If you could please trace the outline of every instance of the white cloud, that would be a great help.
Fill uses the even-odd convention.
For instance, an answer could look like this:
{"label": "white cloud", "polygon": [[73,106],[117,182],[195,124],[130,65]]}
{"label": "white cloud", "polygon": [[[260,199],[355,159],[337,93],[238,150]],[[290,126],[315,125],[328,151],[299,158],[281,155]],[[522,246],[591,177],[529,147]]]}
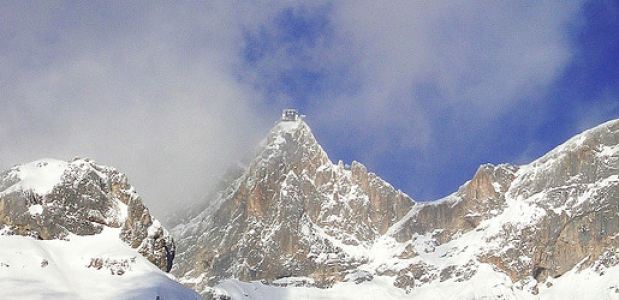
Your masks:
{"label": "white cloud", "polygon": [[434,1],[429,2],[409,1],[340,1],[335,3],[332,21],[337,36],[343,37],[341,47],[350,50],[344,53],[343,60],[354,64],[352,76],[358,81],[358,89],[352,94],[334,95],[329,107],[330,115],[341,118],[325,118],[321,121],[333,127],[346,123],[347,128],[341,131],[355,132],[354,143],[372,144],[375,151],[368,151],[366,159],[383,158],[399,151],[436,151],[436,136],[448,134],[453,135],[452,150],[469,145],[478,135],[497,134],[504,116],[518,107],[534,106],[541,110],[545,105],[536,102],[543,97],[545,91],[563,72],[571,57],[568,25],[578,17],[581,2],[547,1],[506,2]]}
{"label": "white cloud", "polygon": [[[401,1],[267,2],[226,1],[185,5],[161,3],[146,7],[130,2],[73,5],[9,2],[0,7],[0,76],[3,98],[0,113],[0,139],[5,146],[0,148],[0,169],[46,156],[69,160],[73,155],[87,156],[125,172],[158,214],[169,208],[168,201],[189,201],[212,185],[230,162],[241,157],[264,134],[283,106],[300,104],[296,97],[307,99],[302,105],[312,125],[346,135],[345,142],[366,147],[360,160],[382,157],[398,151],[428,148],[439,130],[434,119],[438,116],[471,126],[474,132],[487,131],[511,106],[530,103],[562,70],[571,55],[564,26],[578,12],[578,2],[531,2]],[[286,13],[314,23],[320,31],[310,37],[280,39],[290,24],[281,18]],[[247,62],[248,38],[266,38],[265,54],[253,62]],[[468,119],[481,120],[478,125],[467,124]]]}
{"label": "white cloud", "polygon": [[[491,146],[483,143],[497,142],[506,126],[505,119],[525,127],[533,127],[549,113],[543,100],[547,89],[560,77],[571,60],[570,25],[578,20],[582,1],[471,2],[467,1],[335,1],[328,6],[329,12],[321,15],[320,6],[297,11],[298,17],[327,22],[327,28],[320,37],[294,44],[296,51],[290,51],[290,45],[285,43],[269,44],[273,51],[256,63],[254,80],[261,86],[278,86],[271,81],[291,68],[298,70],[320,70],[319,87],[308,96],[306,111],[310,124],[325,138],[326,147],[357,151],[352,158],[374,166],[391,162],[389,169],[437,168],[445,171],[452,167],[453,157],[477,160],[473,164],[489,162],[478,155],[489,155]],[[401,162],[394,156],[405,154],[420,162]],[[266,21],[268,33],[280,29],[277,23]],[[275,89],[286,96],[294,97],[299,91],[289,92]],[[509,116],[515,112],[523,113],[520,119]],[[401,170],[394,174],[406,173]]]}
{"label": "white cloud", "polygon": [[[127,7],[118,7],[50,8],[51,18],[30,14],[32,10],[15,8],[2,10],[4,15],[13,14],[15,23],[6,24],[0,60],[9,62],[11,68],[0,76],[0,80],[7,83],[0,118],[0,139],[5,147],[0,148],[0,168],[5,169],[13,165],[44,157],[68,159],[75,155],[89,156],[101,163],[114,166],[125,172],[156,213],[168,212],[171,202],[178,203],[175,208],[202,195],[223,173],[229,164],[245,155],[268,127],[272,120],[255,114],[254,107],[263,99],[238,81],[234,75],[242,38],[242,24],[238,23],[230,8],[208,7],[175,7],[157,8]],[[90,20],[91,14],[104,13],[112,15],[111,19]],[[30,20],[26,27],[20,20]]]}
{"label": "white cloud", "polygon": [[[362,63],[368,73],[376,76],[376,86],[398,88],[407,87],[412,84],[434,81],[444,94],[453,101],[471,101],[481,106],[486,104],[484,99],[497,99],[501,101],[508,101],[518,94],[517,87],[546,83],[553,78],[569,57],[565,23],[577,13],[578,3],[567,4],[535,1],[512,3],[453,1],[414,2],[404,1],[389,5],[372,1],[370,5],[361,5],[355,0],[340,10],[342,30],[351,33],[363,52]],[[494,91],[490,95],[486,90]]]}
{"label": "white cloud", "polygon": [[[247,70],[249,81],[257,86],[276,89],[284,99],[300,91],[284,92],[278,78],[290,70],[303,71],[310,70],[320,74],[319,85],[308,98],[315,104],[309,106],[307,113],[318,118],[325,127],[347,127],[341,131],[355,132],[356,138],[377,141],[377,145],[395,146],[387,142],[400,135],[397,147],[404,149],[425,149],[432,141],[432,136],[440,133],[433,120],[437,117],[453,119],[454,124],[474,120],[468,129],[475,133],[491,130],[501,117],[515,107],[525,105],[536,105],[546,88],[560,76],[571,58],[568,24],[578,17],[581,1],[545,1],[507,2],[433,1],[429,2],[409,1],[336,1],[329,5],[303,6],[293,12],[299,18],[326,24],[321,36],[281,42],[277,41],[278,33],[285,30],[277,20],[264,20],[258,32],[269,51]],[[384,148],[378,156],[393,148]],[[300,81],[304,84],[315,84],[310,81]]]}

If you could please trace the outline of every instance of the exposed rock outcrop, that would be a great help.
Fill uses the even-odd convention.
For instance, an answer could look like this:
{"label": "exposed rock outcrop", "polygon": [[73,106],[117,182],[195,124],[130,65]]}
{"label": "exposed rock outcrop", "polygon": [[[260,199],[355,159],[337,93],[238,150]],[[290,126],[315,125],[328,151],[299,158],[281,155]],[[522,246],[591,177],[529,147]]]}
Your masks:
{"label": "exposed rock outcrop", "polygon": [[342,248],[367,244],[383,234],[412,208],[413,202],[410,198],[367,170],[363,165],[354,161],[349,169],[341,163],[333,164],[317,142],[305,122],[299,119],[281,121],[271,130],[257,157],[228,190],[221,194],[212,207],[186,225],[177,227],[174,231],[179,237],[179,246],[182,250],[174,271],[182,280],[200,291],[227,278],[237,278],[241,280],[264,280],[270,282],[283,277],[310,277],[317,286],[326,287],[344,279],[348,272],[366,262],[366,258],[360,258],[345,252]]}
{"label": "exposed rock outcrop", "polygon": [[[445,258],[468,257],[481,263],[487,263],[509,276],[519,287],[530,286],[532,292],[537,293],[537,283],[561,276],[574,268],[583,269],[603,261],[606,267],[617,265],[619,222],[619,121],[612,121],[580,134],[532,163],[521,167],[484,165],[479,168],[472,180],[463,185],[457,192],[439,201],[418,205],[397,227],[390,229],[390,234],[401,243],[409,245],[398,255],[403,258],[415,258],[424,262],[424,253],[432,253],[443,244],[450,249]],[[414,287],[420,275],[412,271],[418,263],[413,263],[407,267],[399,266],[398,286],[409,289]],[[440,274],[448,274],[450,270],[437,267],[428,269],[427,276],[438,278]],[[424,244],[415,241],[425,235]],[[392,272],[389,268],[381,272]]]}
{"label": "exposed rock outcrop", "polygon": [[[558,277],[577,266],[584,269],[597,261],[606,253],[614,253],[619,245],[616,237],[619,231],[619,121],[612,121],[580,134],[529,165],[524,166],[509,190],[505,193],[507,198],[526,203],[535,210],[535,214],[529,217],[529,224],[521,226],[503,226],[506,235],[518,237],[519,241],[506,255],[500,256],[489,253],[481,258],[497,263],[514,281],[522,280],[530,276],[540,283],[548,277]],[[531,259],[526,263],[513,264],[518,258],[523,256]],[[508,240],[502,237],[502,243],[508,245]]]}
{"label": "exposed rock outcrop", "polygon": [[76,158],[68,163],[51,159],[45,159],[14,167],[0,175],[0,230],[5,234],[25,235],[44,240],[55,239],[66,239],[70,234],[81,235],[92,235],[100,233],[105,227],[122,228],[120,237],[124,242],[138,251],[165,272],[170,270],[175,252],[175,245],[170,235],[151,215],[134,188],[129,184],[125,175],[112,168],[99,165],[89,159]]}
{"label": "exposed rock outcrop", "polygon": [[435,231],[434,237],[439,245],[451,240],[455,233],[463,234],[477,227],[481,222],[501,213],[505,206],[505,194],[514,178],[518,168],[507,164],[496,166],[488,164],[479,167],[472,180],[463,185],[457,192],[441,200],[420,205],[413,214],[409,216],[399,228],[396,235],[398,241],[403,242],[411,240],[414,235],[423,235]]}
{"label": "exposed rock outcrop", "polygon": [[[180,239],[180,261],[173,271],[186,284],[205,294],[214,292],[210,287],[230,277],[245,281],[259,280],[279,286],[287,277],[319,287],[328,287],[339,281],[364,282],[382,276],[392,277],[394,285],[410,292],[425,286],[447,282],[454,283],[495,278],[513,295],[523,292],[537,293],[541,287],[552,287],[552,280],[572,271],[613,267],[619,263],[619,121],[608,122],[575,137],[532,163],[521,166],[485,164],[479,167],[473,178],[448,197],[434,202],[416,203],[355,161],[349,167],[331,162],[302,118],[283,119],[270,132],[259,154],[233,184],[219,194],[213,204],[196,217],[172,230]],[[495,292],[488,288],[489,296]]]}

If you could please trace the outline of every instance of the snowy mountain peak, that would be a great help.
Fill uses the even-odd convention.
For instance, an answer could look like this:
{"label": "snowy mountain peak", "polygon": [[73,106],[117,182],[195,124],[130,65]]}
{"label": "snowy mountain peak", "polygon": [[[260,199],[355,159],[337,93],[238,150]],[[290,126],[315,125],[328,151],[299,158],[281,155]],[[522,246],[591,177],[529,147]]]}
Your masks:
{"label": "snowy mountain peak", "polygon": [[[70,162],[49,158],[40,159],[29,163],[18,165],[5,172],[0,175],[3,185],[0,185],[0,193],[8,194],[15,191],[31,192],[41,196],[51,193],[54,187],[60,184],[64,181],[72,179],[83,180],[83,177],[92,172],[96,173],[103,180],[107,180],[107,173],[118,173],[115,169],[99,165],[89,158],[74,157]],[[70,178],[63,178],[66,176]]]}
{"label": "snowy mountain peak", "polygon": [[[411,298],[472,299],[490,298],[517,299],[561,299],[567,288],[577,293],[577,281],[597,282],[595,287],[603,287],[599,299],[616,299],[618,289],[610,274],[619,274],[619,141],[619,120],[608,122],[574,137],[542,157],[525,166],[485,164],[479,167],[472,178],[451,195],[430,203],[416,203],[355,161],[349,167],[329,160],[304,121],[295,118],[296,112],[284,112],[281,119],[269,133],[261,151],[248,167],[202,216],[174,229],[180,238],[181,259],[175,272],[185,284],[205,294],[213,294],[212,286],[224,281],[215,294],[256,295],[258,290],[275,292],[272,287],[227,280],[233,278],[243,281],[259,280],[274,286],[300,286],[333,287],[334,291],[310,292],[325,299],[347,289],[372,290],[379,284],[382,290],[398,299],[406,292]],[[590,276],[605,278],[597,281]]]}
{"label": "snowy mountain peak", "polygon": [[6,286],[1,299],[128,299],[200,299],[197,294],[173,281],[163,271],[169,271],[175,252],[175,245],[170,235],[151,214],[125,176],[114,168],[100,165],[87,158],[75,158],[68,162],[52,159],[43,159],[16,166],[0,174],[0,271],[0,285]]}
{"label": "snowy mountain peak", "polygon": [[[281,119],[269,132],[261,150],[242,175],[199,216],[173,230],[178,236],[180,252],[174,272],[185,282],[199,291],[208,291],[208,286],[229,278],[248,280],[263,279],[272,282],[283,277],[294,277],[305,278],[314,285],[325,287],[342,280],[360,263],[358,256],[342,249],[369,244],[409,211],[414,203],[410,198],[370,172],[360,163],[354,162],[350,169],[344,168],[343,163],[334,164],[316,140],[307,124],[294,112],[288,114],[285,110]],[[325,262],[337,264],[337,268],[326,266]]]}
{"label": "snowy mountain peak", "polygon": [[64,239],[71,235],[97,235],[107,228],[120,228],[119,238],[138,251],[163,270],[170,270],[175,247],[171,237],[150,214],[140,197],[129,183],[125,175],[110,167],[99,165],[88,158],[75,158],[68,162],[51,159],[43,159],[17,166],[0,174],[0,229],[3,233],[28,236],[43,240]]}
{"label": "snowy mountain peak", "polygon": [[40,195],[49,193],[53,187],[59,183],[61,178],[68,166],[67,162],[51,159],[42,159],[33,162],[17,166],[11,169],[6,176],[14,183],[10,188],[11,190],[3,192],[9,192],[12,190],[30,190]]}
{"label": "snowy mountain peak", "polygon": [[313,135],[309,126],[305,122],[303,117],[297,115],[296,110],[294,110],[294,114],[288,113],[285,109],[282,117],[268,133],[266,139],[262,142],[263,148],[274,150],[279,149],[284,150],[285,145],[291,143],[295,145],[290,145],[287,147],[297,147],[304,145],[307,147],[317,143]]}
{"label": "snowy mountain peak", "polygon": [[[600,125],[575,136],[538,159],[520,169],[517,175],[518,178],[512,189],[512,197],[523,196],[531,196],[549,189],[560,189],[566,186],[577,186],[596,185],[603,182],[612,182],[617,174],[615,167],[619,156],[619,120],[613,120]],[[588,197],[582,197],[580,202]]]}

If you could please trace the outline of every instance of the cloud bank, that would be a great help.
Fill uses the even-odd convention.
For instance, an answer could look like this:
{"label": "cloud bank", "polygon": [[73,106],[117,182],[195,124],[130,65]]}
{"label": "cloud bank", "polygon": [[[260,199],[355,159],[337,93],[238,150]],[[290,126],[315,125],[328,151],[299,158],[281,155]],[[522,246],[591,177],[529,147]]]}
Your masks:
{"label": "cloud bank", "polygon": [[[421,198],[432,199],[447,179],[452,189],[438,192],[445,196],[471,176],[478,164],[489,162],[523,162],[519,147],[510,147],[501,139],[538,127],[551,111],[546,97],[547,91],[564,72],[572,59],[571,30],[579,22],[582,2],[530,1],[516,3],[452,1],[415,2],[407,1],[339,1],[287,11],[255,32],[253,37],[262,43],[251,44],[252,53],[264,53],[252,62],[250,72],[269,76],[250,76],[256,86],[269,87],[276,98],[284,99],[304,96],[307,114],[320,138],[327,141],[326,148],[335,158],[356,159],[368,164],[394,184]],[[303,23],[310,29],[292,42],[285,39],[296,26],[281,26],[282,18],[288,25]],[[291,68],[297,77],[280,80],[288,75]],[[308,95],[302,90],[309,85],[314,91]]]}
{"label": "cloud bank", "polygon": [[256,142],[258,132],[269,127],[252,111],[262,98],[234,78],[233,73],[242,24],[235,24],[232,16],[221,15],[232,9],[221,7],[132,7],[125,3],[104,3],[103,7],[90,3],[55,3],[43,8],[39,3],[29,3],[30,7],[22,7],[23,3],[9,3],[18,7],[2,8],[2,45],[1,60],[8,62],[1,76],[4,88],[0,114],[2,147],[0,151],[0,165],[2,169],[42,157],[54,157],[68,160],[75,156],[89,156],[101,163],[114,166],[127,173],[131,181],[156,212],[174,209],[202,196],[233,162],[245,154],[248,147]]}
{"label": "cloud bank", "polygon": [[[582,2],[548,1],[501,2],[435,1],[311,1],[226,1],[211,3],[158,3],[146,6],[130,2],[3,3],[0,8],[0,47],[2,102],[0,113],[0,169],[44,157],[68,159],[76,155],[87,156],[125,172],[157,216],[195,201],[210,190],[230,165],[249,154],[277,118],[281,108],[298,107],[333,159],[358,160],[415,198],[429,198],[454,191],[445,189],[468,179],[485,157],[503,162],[521,158],[526,146],[512,147],[502,137],[533,131],[548,114],[547,90],[563,75],[575,55],[570,34],[581,19]],[[600,114],[592,109],[590,115]]]}

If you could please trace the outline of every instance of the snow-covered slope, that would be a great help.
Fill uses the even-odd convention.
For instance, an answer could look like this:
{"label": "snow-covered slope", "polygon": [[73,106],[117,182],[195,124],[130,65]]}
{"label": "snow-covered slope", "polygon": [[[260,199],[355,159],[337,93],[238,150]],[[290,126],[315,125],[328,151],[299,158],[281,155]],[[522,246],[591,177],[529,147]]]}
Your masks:
{"label": "snow-covered slope", "polygon": [[532,293],[515,284],[504,274],[493,270],[490,265],[485,265],[483,270],[479,270],[479,274],[467,280],[454,280],[438,281],[431,284],[424,284],[407,292],[393,285],[393,277],[385,276],[375,278],[371,281],[359,284],[352,282],[341,282],[328,289],[321,289],[309,287],[281,287],[270,285],[266,285],[260,282],[241,282],[237,280],[227,280],[216,287],[214,293],[215,297],[220,299],[275,300],[294,300],[298,299],[313,300],[375,300],[430,299],[453,300],[465,299],[478,300],[494,299],[513,300],[533,300],[554,299],[558,300],[573,299],[610,300],[619,299],[619,285],[616,280],[619,275],[619,267],[605,268],[601,270],[587,269],[579,272],[571,271],[559,278],[549,280],[542,285],[537,294]]}
{"label": "snow-covered slope", "polygon": [[[580,134],[536,161],[524,166],[486,165],[480,167],[473,178],[449,197],[430,203],[415,203],[357,163],[348,168],[341,164],[333,164],[314,139],[306,123],[301,120],[282,120],[271,131],[260,153],[243,174],[199,216],[172,230],[178,235],[183,253],[177,272],[183,282],[206,295],[228,295],[235,299],[366,299],[375,292],[387,299],[565,299],[575,295],[592,295],[587,299],[618,299],[619,286],[614,279],[619,269],[619,120],[609,122]],[[220,284],[213,290],[207,286]]]}
{"label": "snow-covered slope", "polygon": [[202,299],[198,294],[180,285],[119,239],[120,229],[105,228],[101,233],[90,236],[69,235],[63,240],[37,240],[33,238],[16,235],[0,235],[0,300],[28,300],[32,299],[65,300],[99,299],[104,300],[135,300],[152,299],[191,300]]}
{"label": "snow-covered slope", "polygon": [[76,158],[69,162],[52,159],[44,159],[17,166],[0,174],[0,299],[198,299],[198,295],[178,284],[162,272],[170,269],[175,250],[172,238],[157,220],[153,218],[139,196],[123,174],[110,167],[102,166],[89,159]]}

